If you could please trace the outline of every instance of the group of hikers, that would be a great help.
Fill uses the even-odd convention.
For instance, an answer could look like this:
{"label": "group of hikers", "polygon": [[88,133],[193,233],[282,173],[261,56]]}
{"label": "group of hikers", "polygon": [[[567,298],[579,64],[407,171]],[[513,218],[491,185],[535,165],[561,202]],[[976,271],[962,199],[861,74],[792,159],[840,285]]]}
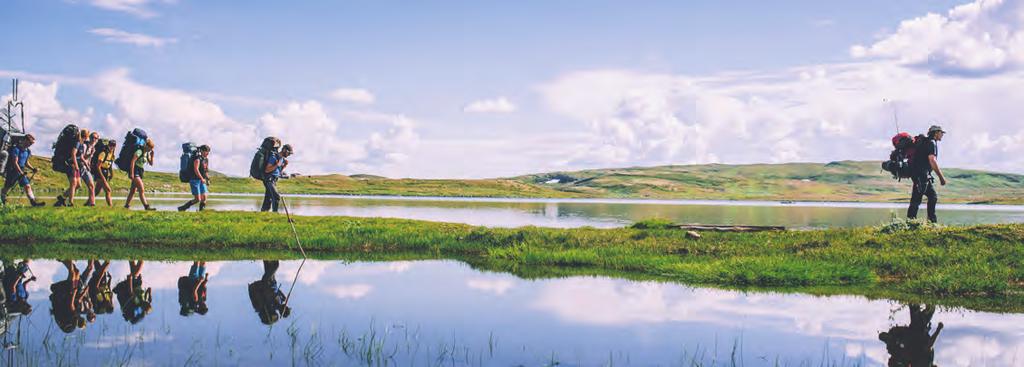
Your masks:
{"label": "group of hikers", "polygon": [[[89,260],[81,271],[73,260],[61,260],[67,272],[67,277],[50,285],[51,313],[58,328],[67,334],[95,322],[97,315],[112,314],[115,308],[114,301],[118,303],[123,319],[132,324],[140,323],[153,309],[153,289],[144,285],[142,274],[144,261],[129,260],[129,273],[114,285],[110,271],[110,261]],[[248,285],[248,293],[252,306],[262,324],[270,325],[290,315],[291,309],[288,305],[288,300],[275,276],[280,264],[277,260],[263,261],[263,273],[261,277]],[[3,287],[0,291],[0,312],[4,315],[28,315],[32,313],[32,307],[29,301],[28,285],[37,280],[30,267],[31,261],[26,259],[21,261],[4,260],[0,267]],[[209,310],[207,303],[207,285],[209,281],[205,261],[194,261],[186,275],[177,278],[178,300],[181,316],[206,315]]]}
{"label": "group of hikers", "polygon": [[[52,166],[54,170],[67,176],[68,187],[56,197],[55,207],[75,207],[74,198],[79,189],[84,189],[88,195],[84,206],[96,206],[96,193],[103,192],[107,206],[113,206],[111,183],[115,166],[126,173],[130,184],[124,207],[129,210],[136,192],[145,210],[155,210],[146,198],[144,178],[147,165],[153,166],[155,143],[143,129],[129,130],[119,153],[116,140],[101,138],[100,134],[72,124],[66,126],[61,132],[53,146]],[[281,198],[276,186],[279,179],[288,165],[288,157],[294,152],[290,144],[283,144],[277,137],[266,137],[253,159],[250,176],[262,180],[265,190],[261,211],[278,211]],[[31,148],[37,139],[31,134],[27,134],[13,141],[8,151],[9,158],[5,168],[3,189],[0,193],[0,204],[7,204],[8,193],[17,185],[22,188],[32,207],[45,206],[44,202],[38,200],[32,188],[32,180],[38,169],[30,164]],[[190,142],[182,144],[183,150],[178,179],[189,184],[193,198],[179,207],[177,211],[185,211],[197,204],[200,211],[205,209],[210,186],[209,169],[209,155],[212,148],[208,145],[196,145]]]}

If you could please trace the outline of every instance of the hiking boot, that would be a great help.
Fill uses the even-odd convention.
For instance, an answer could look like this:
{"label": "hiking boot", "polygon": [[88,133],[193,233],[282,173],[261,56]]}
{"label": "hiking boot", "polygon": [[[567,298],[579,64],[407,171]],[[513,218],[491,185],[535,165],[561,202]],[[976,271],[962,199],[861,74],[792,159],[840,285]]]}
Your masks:
{"label": "hiking boot", "polygon": [[206,205],[206,203],[205,202],[201,202],[199,205],[199,211],[203,211],[205,209]]}
{"label": "hiking boot", "polygon": [[94,207],[95,205],[95,203],[87,203],[83,205],[86,207]]}
{"label": "hiking boot", "polygon": [[47,205],[43,202],[39,201],[31,201],[30,203],[32,207],[41,207]]}
{"label": "hiking boot", "polygon": [[179,212],[183,212],[189,209],[190,205],[186,204],[185,205],[177,207],[177,209]]}
{"label": "hiking boot", "polygon": [[144,205],[144,210],[149,211],[156,211],[156,208],[154,208],[148,205]]}
{"label": "hiking boot", "polygon": [[7,204],[7,200],[6,196],[0,196],[0,205],[5,205]]}
{"label": "hiking boot", "polygon": [[65,200],[63,196],[61,195],[59,195],[56,199],[56,201],[53,206],[56,207],[64,207],[65,205]]}

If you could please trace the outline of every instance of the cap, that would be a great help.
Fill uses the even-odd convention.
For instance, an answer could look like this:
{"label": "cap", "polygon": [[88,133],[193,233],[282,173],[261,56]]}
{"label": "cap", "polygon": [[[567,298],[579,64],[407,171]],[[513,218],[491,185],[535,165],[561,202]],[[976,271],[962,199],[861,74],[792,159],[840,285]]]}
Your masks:
{"label": "cap", "polygon": [[928,133],[931,134],[936,132],[940,132],[945,133],[947,132],[943,130],[941,126],[935,125],[933,125],[929,128]]}

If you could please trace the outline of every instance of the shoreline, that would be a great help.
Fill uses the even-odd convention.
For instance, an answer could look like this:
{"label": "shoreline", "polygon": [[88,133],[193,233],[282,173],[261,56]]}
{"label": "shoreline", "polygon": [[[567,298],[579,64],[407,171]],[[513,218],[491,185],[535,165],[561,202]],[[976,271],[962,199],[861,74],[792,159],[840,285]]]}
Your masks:
{"label": "shoreline", "polygon": [[[745,289],[777,289],[814,294],[846,294],[903,299],[938,299],[943,304],[990,310],[1024,310],[1024,270],[1017,265],[1024,261],[1024,224],[960,226],[932,228],[870,227],[818,230],[748,233],[703,232],[700,239],[687,238],[684,231],[663,228],[567,229],[528,227],[507,229],[400,219],[296,216],[295,222],[307,253],[318,259],[446,259],[463,261],[481,269],[508,272],[525,277],[549,277],[573,275],[606,275],[630,278],[647,278],[693,285]],[[46,209],[3,209],[0,218],[5,229],[0,235],[0,253],[8,257],[132,257],[152,259],[256,259],[264,257],[296,258],[290,230],[284,215],[231,211],[203,213],[149,212],[80,208]]]}

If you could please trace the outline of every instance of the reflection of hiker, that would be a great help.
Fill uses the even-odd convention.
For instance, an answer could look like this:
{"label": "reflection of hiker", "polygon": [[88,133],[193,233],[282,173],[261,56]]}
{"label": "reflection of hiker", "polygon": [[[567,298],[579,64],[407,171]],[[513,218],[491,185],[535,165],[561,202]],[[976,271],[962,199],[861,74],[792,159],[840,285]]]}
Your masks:
{"label": "reflection of hiker", "polygon": [[206,274],[205,261],[194,262],[190,268],[189,275],[178,278],[178,293],[179,303],[181,307],[180,314],[183,316],[188,316],[194,312],[200,315],[205,315],[208,311],[208,307],[206,303],[206,294],[208,278],[208,274]]}
{"label": "reflection of hiker", "polygon": [[944,326],[940,321],[934,334],[930,334],[931,326],[931,320],[935,311],[934,306],[913,304],[908,306],[910,313],[910,324],[906,326],[894,326],[887,331],[879,334],[879,339],[886,344],[886,348],[890,356],[887,366],[894,367],[934,367],[934,345]]}
{"label": "reflection of hiker", "polygon": [[6,166],[6,172],[4,172],[4,184],[2,190],[0,190],[0,204],[6,204],[7,194],[16,184],[21,186],[28,198],[32,206],[43,206],[45,204],[36,200],[31,185],[31,181],[28,176],[28,171],[36,172],[36,168],[29,163],[29,159],[32,151],[28,148],[33,145],[35,141],[34,135],[29,134],[20,139],[20,141],[9,149],[9,161]]}
{"label": "reflection of hiker", "polygon": [[95,313],[100,314],[108,314],[112,313],[114,309],[113,302],[113,293],[111,289],[111,276],[108,271],[110,264],[110,260],[105,260],[102,264],[97,260],[93,260],[91,265],[94,269],[87,282],[87,293]]}
{"label": "reflection of hiker", "polygon": [[940,126],[931,126],[926,137],[917,142],[914,157],[911,163],[913,190],[907,217],[914,220],[917,216],[918,209],[923,197],[928,197],[927,214],[930,222],[937,222],[936,209],[938,198],[934,185],[933,170],[938,177],[942,186],[946,186],[946,180],[937,162],[938,148],[937,142],[941,141],[945,133]]}
{"label": "reflection of hiker", "polygon": [[113,290],[117,298],[121,308],[123,317],[132,324],[136,324],[152,311],[152,297],[151,288],[143,288],[143,282],[141,272],[144,261],[129,261],[130,273],[125,279],[117,284]]}
{"label": "reflection of hiker", "polygon": [[[25,315],[32,313],[32,308],[28,301],[29,294],[26,287],[28,283],[36,280],[35,276],[28,277],[31,272],[29,265],[30,260],[26,259],[14,265],[9,265],[4,268],[2,280],[4,290],[7,296],[5,305],[9,313],[19,313]],[[4,261],[5,264],[15,264],[11,261]]]}
{"label": "reflection of hiker", "polygon": [[192,157],[191,162],[187,168],[189,174],[188,179],[193,199],[178,208],[178,211],[186,211],[194,204],[199,203],[199,212],[205,208],[208,191],[209,180],[208,171],[209,162],[208,158],[211,148],[207,145],[203,145],[197,148],[196,154]]}
{"label": "reflection of hiker", "polygon": [[129,209],[134,194],[138,192],[140,200],[143,204],[145,210],[156,210],[150,206],[145,194],[145,188],[143,178],[145,170],[144,167],[147,163],[152,166],[154,158],[154,149],[155,145],[151,139],[147,139],[144,144],[133,152],[130,160],[128,173],[131,184],[124,207]]}
{"label": "reflection of hiker", "polygon": [[249,284],[248,289],[249,297],[253,307],[263,324],[270,325],[276,322],[280,319],[289,317],[291,311],[290,307],[286,306],[287,300],[275,278],[275,274],[281,263],[277,260],[263,260],[264,272],[260,280]]}
{"label": "reflection of hiker", "polygon": [[[92,311],[87,295],[86,289],[80,272],[71,260],[62,261],[68,272],[68,279],[54,283],[50,286],[51,292],[50,299],[52,308],[51,312],[59,329],[66,333],[70,333],[77,328],[82,330],[86,325],[87,321],[95,321],[95,315]],[[84,273],[88,275],[91,271],[92,262]],[[82,318],[84,313],[86,317]]]}

